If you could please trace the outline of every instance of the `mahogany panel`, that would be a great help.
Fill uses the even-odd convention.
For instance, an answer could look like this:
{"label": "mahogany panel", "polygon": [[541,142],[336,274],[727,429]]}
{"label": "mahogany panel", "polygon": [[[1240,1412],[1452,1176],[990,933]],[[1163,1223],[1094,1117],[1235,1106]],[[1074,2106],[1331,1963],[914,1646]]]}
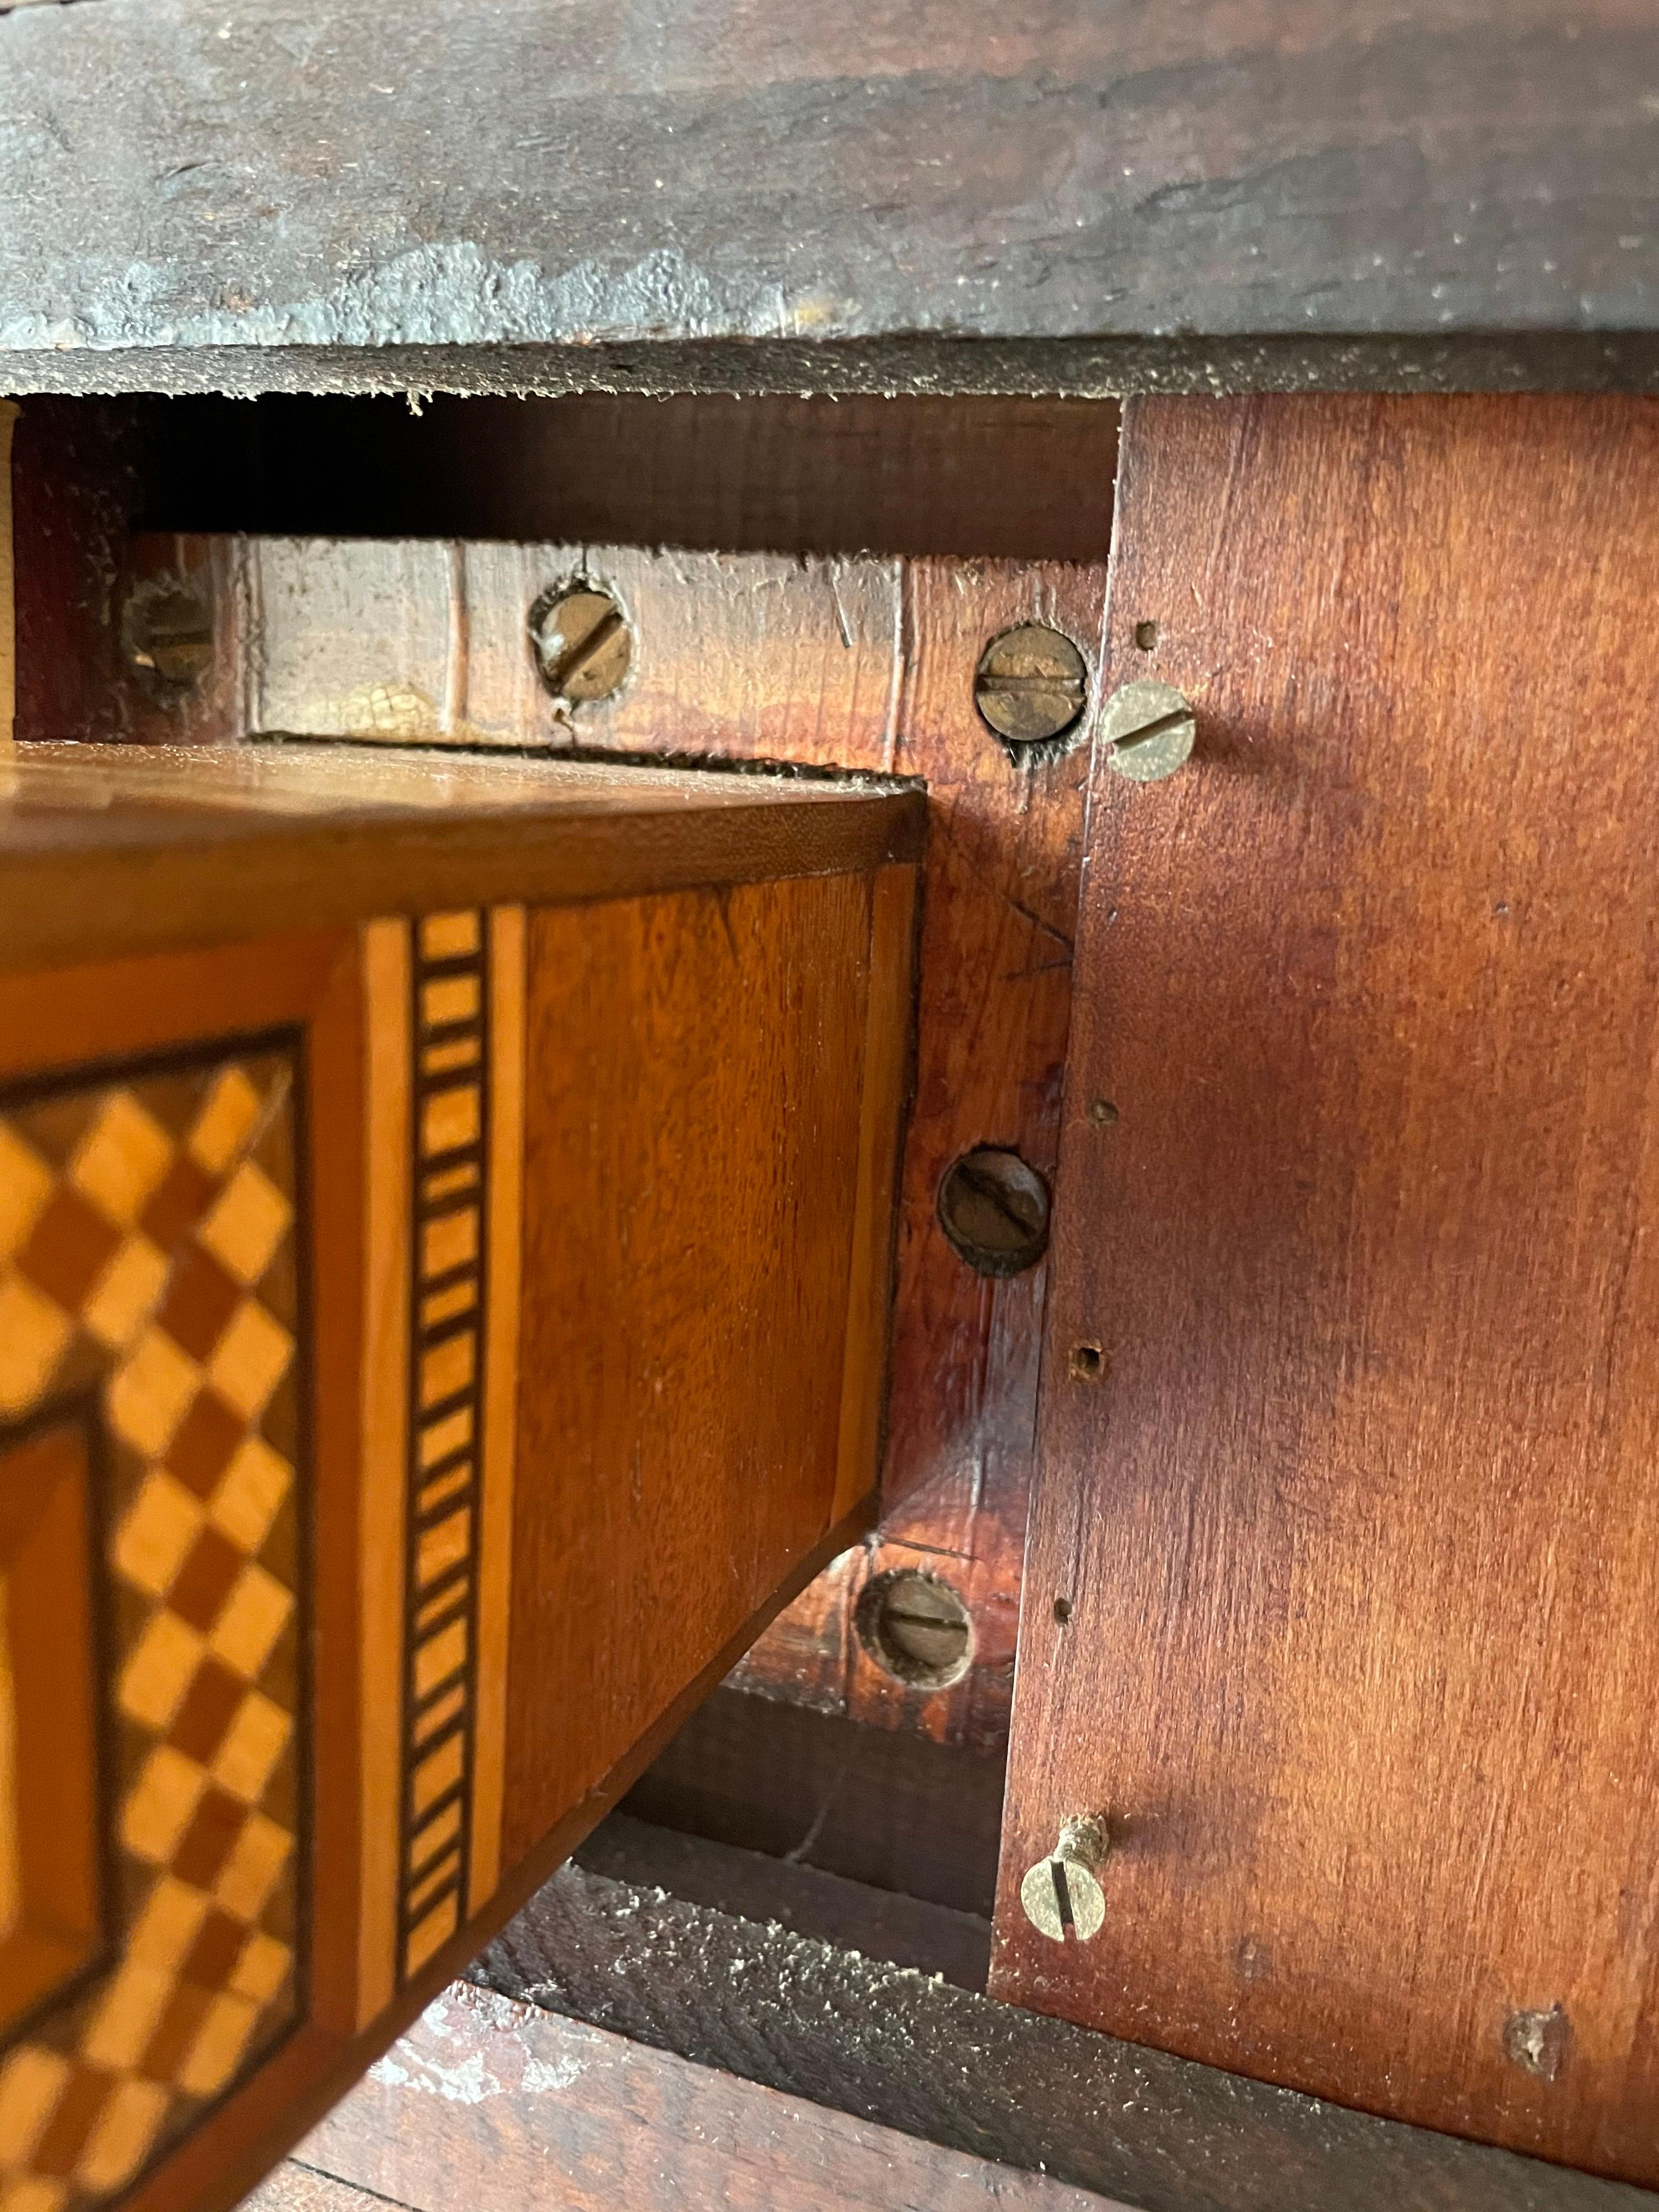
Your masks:
{"label": "mahogany panel", "polygon": [[757,777],[718,778],[620,765],[460,757],[417,750],[278,744],[196,750],[28,744],[12,764],[0,816],[0,968],[18,969],[370,919],[383,913],[464,908],[481,902],[576,901],[668,889],[867,870],[918,854],[925,817],[918,795]]}
{"label": "mahogany panel", "polygon": [[[992,1990],[1007,1998],[1275,2081],[1629,2179],[1659,2179],[1659,1838],[1653,1712],[1659,1686],[1659,1410],[1650,1349],[1659,1312],[1659,1123],[1652,1084],[1659,961],[1650,892],[1659,767],[1646,725],[1657,679],[1659,408],[1622,399],[1302,399],[1138,402],[1127,410],[1108,648],[1113,678],[1153,672],[1194,701],[1200,736],[1193,765],[1165,783],[1131,784],[1096,759],[1034,1519]],[[1053,1944],[1025,1923],[1018,1886],[1069,1814],[1110,1814],[1105,1927],[1091,1942]]]}
{"label": "mahogany panel", "polygon": [[[867,1305],[884,1313],[888,1278],[854,1248],[863,1116],[876,888],[871,879],[842,876],[535,913],[529,917],[525,1016],[529,1082],[524,1154],[524,1285],[507,1686],[503,1860],[510,1864],[604,1774],[683,1682],[698,1674],[788,1569],[836,1521],[843,1425],[873,1442],[862,1407],[876,1378],[856,1348]],[[883,1104],[889,1158],[897,1142],[896,1099]],[[875,1460],[866,1443],[861,1492],[872,1487]]]}

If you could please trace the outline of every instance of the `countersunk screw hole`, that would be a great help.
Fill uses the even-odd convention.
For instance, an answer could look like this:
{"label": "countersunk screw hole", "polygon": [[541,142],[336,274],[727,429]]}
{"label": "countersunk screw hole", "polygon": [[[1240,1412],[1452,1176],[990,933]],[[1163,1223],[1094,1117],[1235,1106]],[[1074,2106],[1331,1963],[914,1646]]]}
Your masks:
{"label": "countersunk screw hole", "polygon": [[1096,1125],[1103,1127],[1115,1125],[1119,1120],[1119,1111],[1115,1105],[1103,1098],[1097,1098],[1091,1103],[1088,1111],[1090,1121]]}
{"label": "countersunk screw hole", "polygon": [[1073,1380],[1093,1382],[1100,1379],[1104,1370],[1105,1358],[1102,1346],[1097,1343],[1085,1342],[1076,1345],[1072,1350],[1068,1363],[1070,1374]]}
{"label": "countersunk screw hole", "polygon": [[150,695],[167,705],[178,705],[212,665],[214,636],[212,608],[196,584],[181,577],[165,575],[150,578],[135,587],[124,606],[121,625],[121,644],[127,664]]}
{"label": "countersunk screw hole", "polygon": [[938,1212],[941,1227],[956,1253],[980,1274],[994,1278],[1009,1278],[1035,1265],[1047,1250],[1050,1209],[1049,1192],[1043,1178],[1012,1150],[981,1146],[962,1157],[950,1167],[939,1187]]}
{"label": "countersunk screw hole", "polygon": [[1150,653],[1158,647],[1159,633],[1158,625],[1155,620],[1144,620],[1135,623],[1133,634],[1135,646],[1139,650]]}
{"label": "countersunk screw hole", "polygon": [[1012,746],[1027,745],[1063,737],[1079,726],[1087,698],[1087,669],[1082,655],[1070,639],[1045,625],[1028,624],[1000,635],[986,647],[975,672],[974,696],[981,720]]}
{"label": "countersunk screw hole", "polygon": [[534,603],[529,616],[529,635],[538,672],[545,687],[568,707],[598,701],[613,695],[625,680],[631,665],[634,641],[626,616],[614,595],[602,586],[580,580],[547,591]]}
{"label": "countersunk screw hole", "polygon": [[947,1688],[963,1678],[973,1660],[974,1639],[970,1618],[960,1595],[942,1577],[898,1568],[877,1576],[863,1589],[854,1611],[854,1630],[863,1650],[886,1673],[910,1686],[928,1692]]}

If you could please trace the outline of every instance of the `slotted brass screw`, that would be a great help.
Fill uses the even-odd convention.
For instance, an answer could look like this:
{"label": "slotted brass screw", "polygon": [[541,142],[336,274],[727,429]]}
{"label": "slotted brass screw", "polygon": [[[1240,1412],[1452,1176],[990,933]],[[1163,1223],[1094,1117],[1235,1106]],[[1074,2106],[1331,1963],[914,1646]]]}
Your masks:
{"label": "slotted brass screw", "polygon": [[1036,743],[1062,735],[1079,721],[1087,696],[1086,668],[1081,654],[1070,640],[1048,626],[1031,624],[1015,629],[991,641],[981,658],[975,681],[975,700],[981,716],[993,730],[1013,744]]}
{"label": "slotted brass screw", "polygon": [[1049,1940],[1088,1942],[1098,1934],[1105,1918],[1104,1896],[1097,1875],[1111,1848],[1105,1820],[1098,1814],[1073,1816],[1063,1821],[1055,1851],[1030,1868],[1021,1882],[1021,1905],[1032,1925]]}
{"label": "slotted brass screw", "polygon": [[1101,717],[1100,732],[1109,766],[1119,775],[1136,782],[1153,782],[1174,774],[1186,763],[1193,750],[1196,728],[1194,712],[1184,696],[1168,684],[1145,678],[1124,685],[1113,694]]}
{"label": "slotted brass screw", "polygon": [[542,680],[558,699],[574,704],[601,700],[617,691],[628,673],[632,656],[632,635],[625,616],[616,599],[602,588],[583,584],[546,594],[532,608],[530,619],[531,641]]}

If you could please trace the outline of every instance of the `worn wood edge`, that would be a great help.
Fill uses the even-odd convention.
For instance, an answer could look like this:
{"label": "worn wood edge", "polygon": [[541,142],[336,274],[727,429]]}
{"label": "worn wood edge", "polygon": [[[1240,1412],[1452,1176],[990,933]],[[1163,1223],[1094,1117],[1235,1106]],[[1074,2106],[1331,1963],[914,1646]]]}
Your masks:
{"label": "worn wood edge", "polygon": [[473,1668],[475,1735],[471,1838],[467,1909],[474,1913],[483,1907],[499,1880],[505,1784],[507,1626],[510,1605],[522,1250],[526,1086],[526,928],[522,906],[496,908],[489,916],[489,1218],[487,1229],[486,1334],[476,1653]]}
{"label": "worn wood edge", "polygon": [[[1016,2212],[1130,2212],[1130,2208],[1043,2175],[992,2166],[981,2160],[468,1984],[447,1989],[362,2085],[295,2150],[296,2179],[306,2191],[321,2182],[424,2212],[448,2212],[457,2199],[506,2212],[624,2207],[630,2212],[714,2212],[714,2207],[791,2208],[791,2212],[981,2211],[989,2203]],[[278,2212],[286,2192],[268,2185],[251,2203],[262,2212]]]}
{"label": "worn wood edge", "polygon": [[776,1923],[802,1936],[859,1953],[876,1962],[908,1967],[981,1995],[986,1984],[991,1932],[988,1917],[859,1881],[811,1864],[647,1822],[618,1808],[597,1826],[574,1856],[584,1872],[762,1923]]}
{"label": "worn wood edge", "polygon": [[537,1893],[635,1780],[759,1633],[838,1553],[860,1541],[872,1525],[877,1503],[873,1494],[825,1534],[703,1669],[671,1702],[633,1746],[522,1860],[507,1872],[489,1902],[441,1948],[365,2028],[295,2097],[279,2123],[252,2136],[216,2172],[210,2189],[192,2197],[191,2212],[229,2212],[348,2090],[448,1983],[455,1979],[522,1905]]}
{"label": "worn wood edge", "polygon": [[406,1480],[409,1349],[411,1041],[411,945],[409,923],[387,917],[369,922],[361,933],[364,1042],[364,1352],[361,1380],[359,1604],[362,1791],[356,2024],[361,2028],[374,2018],[395,1990],[399,1870],[400,1729],[391,1723],[370,1727],[367,1717],[399,1711],[405,1595],[403,1547],[382,1535],[403,1524]]}
{"label": "worn wood edge", "polygon": [[[464,806],[418,817],[356,809],[345,818],[285,820],[206,809],[195,835],[174,830],[155,842],[78,850],[72,846],[10,854],[0,872],[0,968],[23,969],[183,948],[264,933],[357,921],[389,913],[504,903],[565,904],[824,874],[860,873],[921,859],[927,810],[921,793],[852,787],[828,800],[821,784],[792,805],[787,787],[770,786],[750,804],[728,799],[732,787],[753,780],[722,777],[722,804],[702,811],[665,803],[660,811],[561,816],[550,793],[549,808],[471,813]],[[76,748],[50,748],[61,759]]]}
{"label": "worn wood edge", "polygon": [[1369,2212],[1632,2212],[1659,2204],[1651,2193],[1336,2106],[1032,2014],[782,1929],[567,1866],[478,1960],[473,1977],[499,1992],[1003,2165],[1039,2171],[1154,2212],[1327,2212],[1333,2204],[1363,2204]]}
{"label": "worn wood edge", "polygon": [[879,1478],[884,1417],[888,1388],[897,1216],[896,1197],[914,1074],[920,880],[916,868],[894,866],[880,870],[872,880],[867,988],[861,1087],[859,1172],[851,1255],[834,1512],[838,1519]]}
{"label": "worn wood edge", "polygon": [[296,393],[422,396],[435,392],[537,397],[579,392],[692,393],[1112,398],[1145,393],[1225,396],[1256,392],[1659,392],[1659,333],[1637,330],[1502,333],[999,339],[908,334],[865,340],[656,340],[629,343],[329,346],[153,347],[0,351],[0,390],[14,397]]}

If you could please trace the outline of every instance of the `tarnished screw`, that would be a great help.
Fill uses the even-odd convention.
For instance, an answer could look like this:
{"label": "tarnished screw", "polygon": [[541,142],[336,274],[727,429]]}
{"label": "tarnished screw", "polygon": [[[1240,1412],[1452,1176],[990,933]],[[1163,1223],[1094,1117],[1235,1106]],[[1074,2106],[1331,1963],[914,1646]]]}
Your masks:
{"label": "tarnished screw", "polygon": [[888,1674],[910,1686],[929,1692],[951,1687],[966,1674],[974,1657],[975,1642],[970,1616],[959,1594],[942,1577],[916,1570],[897,1568],[875,1577],[861,1591],[854,1613],[854,1629],[864,1651]]}
{"label": "tarnished screw", "polygon": [[632,635],[621,606],[608,591],[584,583],[544,593],[530,611],[530,635],[541,679],[557,698],[573,704],[604,699],[618,690],[631,665]]}
{"label": "tarnished screw", "polygon": [[954,1162],[941,1182],[938,1201],[939,1218],[945,1236],[958,1255],[980,1273],[991,1278],[1010,1278],[1033,1266],[1046,1252],[1051,1203],[1046,1182],[1018,1153],[1005,1148],[980,1146]]}
{"label": "tarnished screw", "polygon": [[1086,1814],[1065,1820],[1054,1853],[1034,1865],[1023,1879],[1020,1893],[1022,1905],[1033,1927],[1050,1940],[1087,1942],[1098,1934],[1105,1918],[1104,1898],[1097,1875],[1110,1849],[1107,1825],[1102,1814]]}
{"label": "tarnished screw", "polygon": [[1160,780],[1176,772],[1190,757],[1196,733],[1194,709],[1180,692],[1160,682],[1143,678],[1121,687],[1108,702],[1101,720],[1100,736],[1108,748],[1108,763],[1119,775],[1140,783]]}
{"label": "tarnished screw", "polygon": [[123,607],[121,626],[122,649],[128,664],[153,694],[174,702],[195,685],[211,664],[213,656],[213,612],[205,597],[195,586],[177,576],[150,577],[134,589]]}
{"label": "tarnished screw", "polygon": [[1044,625],[1026,625],[994,638],[983,652],[975,676],[975,699],[980,715],[993,730],[1012,744],[1031,744],[1058,737],[1075,726],[1082,715],[1087,692],[1086,666],[1077,647],[1061,634]]}

